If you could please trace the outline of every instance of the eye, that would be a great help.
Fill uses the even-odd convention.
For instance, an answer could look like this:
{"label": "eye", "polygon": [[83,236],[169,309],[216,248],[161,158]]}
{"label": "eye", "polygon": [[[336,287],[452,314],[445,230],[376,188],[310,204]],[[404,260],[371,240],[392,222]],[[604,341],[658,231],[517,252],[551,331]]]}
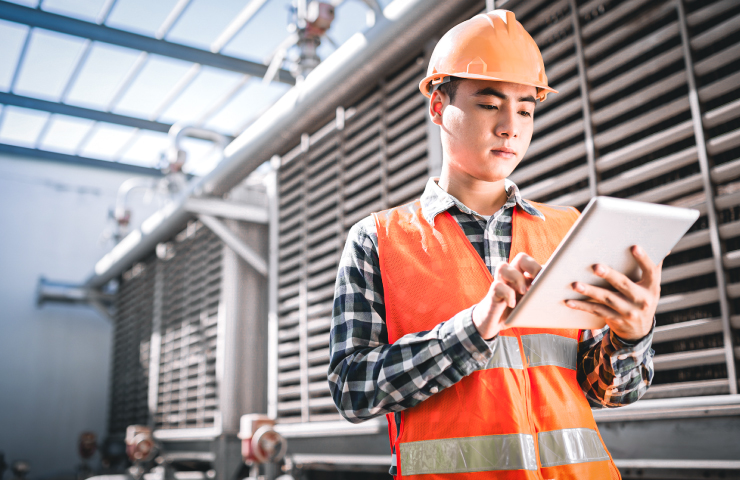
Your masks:
{"label": "eye", "polygon": [[480,104],[479,106],[484,109],[489,110],[493,110],[497,109],[497,107],[496,105]]}
{"label": "eye", "polygon": [[521,111],[519,112],[522,116],[531,118],[532,117],[532,113],[525,110],[526,111]]}

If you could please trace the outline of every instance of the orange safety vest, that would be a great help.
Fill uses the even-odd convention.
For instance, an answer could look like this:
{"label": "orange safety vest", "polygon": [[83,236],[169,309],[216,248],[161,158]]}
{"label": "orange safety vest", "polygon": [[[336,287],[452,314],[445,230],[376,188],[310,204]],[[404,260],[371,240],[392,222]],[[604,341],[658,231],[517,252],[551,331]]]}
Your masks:
{"label": "orange safety vest", "polygon": [[[500,332],[492,357],[487,365],[401,414],[400,425],[396,425],[393,413],[388,415],[391,449],[396,453],[398,478],[427,480],[436,479],[620,479],[620,475],[601,438],[588,403],[576,377],[577,348],[580,331],[575,329],[511,328]],[[378,235],[378,246],[389,342],[393,343],[407,334],[428,330],[481,300],[486,294],[493,280],[489,270],[452,216],[447,212],[437,215],[432,226],[423,218],[419,200],[410,204],[374,214]],[[529,254],[541,264],[545,263],[579,215],[574,208],[549,206],[532,202],[546,218],[545,222],[514,208],[510,260],[520,251]]]}

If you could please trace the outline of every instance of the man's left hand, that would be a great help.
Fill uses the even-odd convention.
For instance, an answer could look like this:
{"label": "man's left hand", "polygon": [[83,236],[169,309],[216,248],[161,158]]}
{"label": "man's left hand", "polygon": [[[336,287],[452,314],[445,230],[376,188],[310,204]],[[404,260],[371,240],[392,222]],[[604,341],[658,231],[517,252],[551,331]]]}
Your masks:
{"label": "man's left hand", "polygon": [[651,331],[660,293],[662,261],[657,265],[652,262],[643,249],[638,246],[632,246],[631,252],[642,271],[642,277],[638,282],[634,282],[624,275],[602,264],[593,265],[594,273],[612,285],[618,291],[613,291],[603,288],[578,282],[573,282],[572,287],[576,292],[591,298],[592,301],[567,300],[566,304],[572,308],[592,313],[603,318],[612,331],[626,341],[639,341]]}

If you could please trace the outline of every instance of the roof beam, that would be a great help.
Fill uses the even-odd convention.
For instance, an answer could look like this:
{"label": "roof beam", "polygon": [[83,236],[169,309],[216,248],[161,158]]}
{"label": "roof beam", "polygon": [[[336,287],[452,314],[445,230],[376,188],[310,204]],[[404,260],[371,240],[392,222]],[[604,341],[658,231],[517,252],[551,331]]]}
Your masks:
{"label": "roof beam", "polygon": [[69,164],[100,168],[125,172],[133,174],[161,177],[164,174],[158,169],[102,160],[65,154],[60,153],[5,144],[0,144],[0,154],[5,154]]}
{"label": "roof beam", "polygon": [[[227,70],[259,77],[263,77],[267,70],[267,66],[262,64],[214,53],[137,34],[96,24],[19,5],[0,0],[0,18],[10,21],[49,30],[142,51]],[[276,76],[276,80],[293,85],[295,80],[288,70],[281,69]]]}
{"label": "roof beam", "polygon": [[53,114],[60,114],[120,125],[136,128],[166,133],[168,132],[172,125],[153,121],[80,107],[12,94],[0,92],[0,104],[20,107],[49,112]]}

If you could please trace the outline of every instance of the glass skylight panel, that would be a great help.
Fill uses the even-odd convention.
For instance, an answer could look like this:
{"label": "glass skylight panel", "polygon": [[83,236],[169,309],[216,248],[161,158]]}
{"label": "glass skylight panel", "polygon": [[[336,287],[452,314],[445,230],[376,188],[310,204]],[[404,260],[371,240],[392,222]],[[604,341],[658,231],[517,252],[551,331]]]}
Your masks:
{"label": "glass skylight panel", "polygon": [[49,126],[40,144],[40,149],[70,154],[74,154],[80,143],[93,125],[94,121],[61,115],[53,115],[49,121]]}
{"label": "glass skylight panel", "polygon": [[194,175],[203,176],[210,172],[219,163],[222,158],[222,152],[220,148],[212,142],[193,138],[185,138],[182,143],[182,147],[188,154],[186,163],[183,168],[183,171]]}
{"label": "glass skylight panel", "polygon": [[242,79],[243,75],[207,67],[203,67],[199,74],[170,107],[161,116],[160,120],[167,123],[184,122],[193,122],[198,119]]}
{"label": "glass skylight panel", "polygon": [[105,110],[113,98],[121,83],[141,52],[107,44],[95,42],[92,47],[89,55],[65,103],[75,104],[95,109]]}
{"label": "glass skylight panel", "polygon": [[248,59],[263,63],[289,34],[287,30],[289,19],[289,9],[291,5],[291,0],[269,0],[221,52],[226,55]]}
{"label": "glass skylight panel", "polygon": [[14,92],[18,94],[36,97],[54,101],[58,101],[70,75],[82,51],[84,40],[76,37],[33,28],[30,42]]}
{"label": "glass skylight panel", "polygon": [[210,46],[226,28],[243,8],[246,4],[245,0],[220,0],[216,2],[212,0],[193,0],[169,33],[165,38],[169,41],[189,45],[206,50],[210,50]]}
{"label": "glass skylight panel", "polygon": [[83,147],[80,153],[83,156],[110,160],[115,158],[118,153],[135,132],[133,128],[110,124],[98,123],[89,139]]}
{"label": "glass skylight panel", "polygon": [[263,84],[261,79],[253,78],[239,93],[236,97],[206,122],[206,127],[217,131],[228,133],[235,136],[241,133],[241,128],[251,119],[259,115],[281,97],[290,87],[289,85],[273,82],[267,85]]}
{"label": "glass skylight panel", "polygon": [[139,117],[148,118],[159,106],[162,101],[180,79],[193,64],[150,54],[147,63],[132,84],[114,110],[117,113]]}
{"label": "glass skylight panel", "polygon": [[37,138],[50,114],[43,112],[10,106],[6,106],[0,131],[0,143],[3,143],[33,148]]}
{"label": "glass skylight panel", "polygon": [[49,12],[71,17],[91,22],[95,22],[106,0],[44,0],[42,4],[42,9]]}
{"label": "glass skylight panel", "polygon": [[173,9],[177,3],[177,0],[159,0],[155,1],[147,0],[117,0],[106,22],[108,26],[133,32],[153,37]]}
{"label": "glass skylight panel", "polygon": [[169,140],[167,134],[150,131],[140,131],[127,150],[123,154],[121,158],[121,162],[150,167],[155,167],[159,166],[162,153],[164,153],[169,145]]}
{"label": "glass skylight panel", "polygon": [[13,3],[34,8],[38,6],[39,0],[6,0],[12,3]]}
{"label": "glass skylight panel", "polygon": [[26,26],[0,20],[0,90],[7,91],[9,90],[19,57],[29,28]]}

